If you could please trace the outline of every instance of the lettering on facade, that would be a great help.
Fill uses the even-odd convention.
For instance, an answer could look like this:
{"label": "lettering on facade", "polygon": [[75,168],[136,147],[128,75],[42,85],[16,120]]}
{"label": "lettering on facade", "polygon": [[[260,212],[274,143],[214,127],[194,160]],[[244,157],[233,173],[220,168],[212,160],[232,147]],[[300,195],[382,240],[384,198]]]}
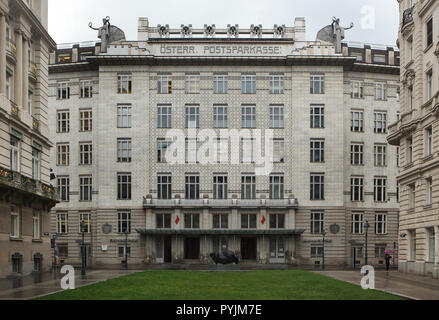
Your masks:
{"label": "lettering on facade", "polygon": [[259,55],[263,56],[268,55],[281,55],[283,51],[281,46],[257,45],[207,45],[203,46],[187,45],[160,45],[160,54],[165,55],[211,55],[225,55],[223,56],[232,55],[255,56]]}

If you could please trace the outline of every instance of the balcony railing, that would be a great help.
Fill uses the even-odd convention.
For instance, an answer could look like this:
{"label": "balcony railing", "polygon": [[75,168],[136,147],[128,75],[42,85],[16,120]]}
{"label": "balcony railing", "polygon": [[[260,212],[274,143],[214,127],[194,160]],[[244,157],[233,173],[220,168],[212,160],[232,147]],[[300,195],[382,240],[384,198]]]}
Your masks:
{"label": "balcony railing", "polygon": [[33,129],[38,132],[39,132],[40,128],[40,124],[39,120],[34,117],[32,117],[32,123]]}
{"label": "balcony railing", "polygon": [[13,116],[19,119],[19,109],[18,107],[14,102],[10,101],[11,105],[11,112],[12,116]]}
{"label": "balcony railing", "polygon": [[8,54],[15,58],[16,54],[16,48],[15,44],[11,39],[7,38],[6,43],[6,50]]}
{"label": "balcony railing", "polygon": [[175,207],[184,208],[228,208],[232,207],[253,208],[267,207],[276,208],[298,208],[298,199],[282,199],[278,200],[266,199],[246,200],[242,199],[217,200],[211,199],[189,200],[183,199],[175,199],[163,200],[147,198],[144,198],[143,204],[144,208],[171,208]]}
{"label": "balcony railing", "polygon": [[409,23],[413,21],[413,16],[414,6],[410,8],[405,10],[403,14],[403,26],[404,26]]}
{"label": "balcony railing", "polygon": [[29,73],[35,78],[36,78],[38,70],[38,68],[35,62],[31,60],[29,62]]}

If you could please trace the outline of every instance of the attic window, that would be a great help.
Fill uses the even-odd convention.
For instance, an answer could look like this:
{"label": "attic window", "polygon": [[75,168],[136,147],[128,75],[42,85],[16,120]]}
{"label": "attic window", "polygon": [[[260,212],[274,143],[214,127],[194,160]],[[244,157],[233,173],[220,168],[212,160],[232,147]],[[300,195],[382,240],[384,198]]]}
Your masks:
{"label": "attic window", "polygon": [[69,62],[71,61],[71,57],[70,54],[61,54],[59,55],[58,56],[58,62]]}
{"label": "attic window", "polygon": [[373,58],[373,62],[378,63],[385,63],[386,61],[386,56],[382,54],[374,54]]}

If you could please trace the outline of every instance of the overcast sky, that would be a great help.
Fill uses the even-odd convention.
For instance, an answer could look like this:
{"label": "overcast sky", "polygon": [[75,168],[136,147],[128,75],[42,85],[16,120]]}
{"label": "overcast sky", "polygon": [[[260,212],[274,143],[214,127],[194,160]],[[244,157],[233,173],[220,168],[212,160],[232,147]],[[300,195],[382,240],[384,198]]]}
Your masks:
{"label": "overcast sky", "polygon": [[[349,26],[350,22],[354,22],[355,28],[346,32],[346,41],[352,41],[395,46],[397,37],[399,18],[398,4],[396,0],[240,0],[205,1],[197,0],[77,0],[73,1],[63,0],[49,0],[49,32],[57,43],[79,42],[97,40],[97,32],[89,29],[88,24],[91,20],[95,27],[102,24],[102,17],[111,16],[111,23],[121,28],[125,33],[128,40],[137,40],[137,25],[138,17],[147,17],[151,26],[169,24],[171,28],[176,28],[183,24],[191,24],[196,28],[202,27],[206,24],[216,24],[217,28],[224,28],[229,24],[238,24],[242,27],[248,28],[251,24],[261,24],[265,27],[272,28],[274,24],[284,24],[288,26],[293,26],[295,17],[305,17],[307,25],[307,40],[314,40],[319,29],[331,23],[333,16],[340,17],[342,26]],[[368,14],[375,11],[375,25]]]}

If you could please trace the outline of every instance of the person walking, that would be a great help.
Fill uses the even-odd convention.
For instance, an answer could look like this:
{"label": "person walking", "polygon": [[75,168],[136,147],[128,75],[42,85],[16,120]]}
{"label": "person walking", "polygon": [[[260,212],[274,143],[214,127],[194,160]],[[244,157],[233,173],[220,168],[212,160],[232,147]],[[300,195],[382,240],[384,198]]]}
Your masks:
{"label": "person walking", "polygon": [[390,269],[391,262],[392,256],[389,255],[391,254],[387,254],[385,255],[386,269],[387,273]]}

